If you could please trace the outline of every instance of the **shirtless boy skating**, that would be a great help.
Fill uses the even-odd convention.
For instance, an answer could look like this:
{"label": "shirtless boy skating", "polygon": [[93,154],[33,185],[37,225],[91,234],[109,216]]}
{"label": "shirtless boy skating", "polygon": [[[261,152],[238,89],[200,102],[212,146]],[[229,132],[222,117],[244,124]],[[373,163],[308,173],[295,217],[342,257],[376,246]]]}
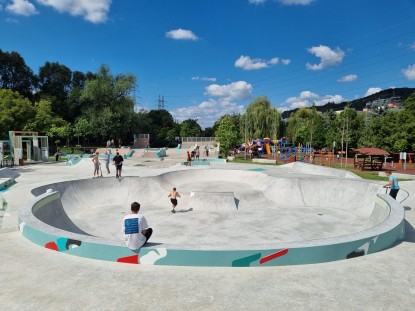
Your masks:
{"label": "shirtless boy skating", "polygon": [[174,213],[176,213],[175,208],[176,207],[178,203],[177,201],[177,197],[181,197],[179,193],[177,192],[175,187],[174,187],[172,192],[167,196],[170,197],[171,202],[172,204],[172,208],[171,212]]}

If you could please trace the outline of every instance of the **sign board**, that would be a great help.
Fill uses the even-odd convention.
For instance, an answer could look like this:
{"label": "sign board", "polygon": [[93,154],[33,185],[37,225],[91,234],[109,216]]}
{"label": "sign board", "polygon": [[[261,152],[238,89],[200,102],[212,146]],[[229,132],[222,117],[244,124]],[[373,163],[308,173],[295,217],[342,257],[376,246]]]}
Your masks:
{"label": "sign board", "polygon": [[406,160],[407,156],[407,153],[405,152],[400,152],[400,159],[402,160]]}

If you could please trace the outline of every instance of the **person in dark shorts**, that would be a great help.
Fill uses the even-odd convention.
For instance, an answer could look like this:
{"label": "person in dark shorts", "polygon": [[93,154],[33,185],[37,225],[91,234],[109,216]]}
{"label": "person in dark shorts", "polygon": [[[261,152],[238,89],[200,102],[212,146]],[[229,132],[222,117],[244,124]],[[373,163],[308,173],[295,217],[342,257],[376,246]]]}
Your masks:
{"label": "person in dark shorts", "polygon": [[396,200],[396,197],[398,193],[400,188],[397,180],[395,176],[393,175],[391,170],[389,170],[385,172],[387,177],[389,178],[388,184],[384,185],[384,188],[390,188],[390,196]]}
{"label": "person in dark shorts", "polygon": [[170,200],[172,204],[172,208],[171,212],[174,213],[176,213],[175,208],[176,207],[178,203],[177,201],[177,197],[181,197],[179,193],[177,192],[175,187],[174,187],[172,192],[167,196],[170,197]]}
{"label": "person in dark shorts", "polygon": [[116,178],[121,178],[121,174],[123,161],[123,157],[117,152],[113,159],[113,163],[115,164],[116,168]]}

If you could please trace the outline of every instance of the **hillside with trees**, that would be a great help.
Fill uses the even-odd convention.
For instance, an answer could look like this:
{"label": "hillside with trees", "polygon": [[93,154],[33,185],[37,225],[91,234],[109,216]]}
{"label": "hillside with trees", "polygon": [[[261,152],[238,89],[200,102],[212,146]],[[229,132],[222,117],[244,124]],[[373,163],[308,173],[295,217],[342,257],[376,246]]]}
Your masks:
{"label": "hillside with trees", "polygon": [[[222,152],[226,153],[228,149],[254,139],[268,137],[274,140],[286,136],[292,145],[310,145],[314,148],[332,147],[334,141],[338,150],[362,147],[378,147],[394,152],[415,150],[415,88],[398,88],[385,90],[367,97],[339,104],[329,103],[323,106],[298,109],[280,113],[266,96],[254,98],[244,114],[224,115],[217,120],[212,127],[202,129],[197,120],[189,119],[178,123],[166,109],[134,111],[134,90],[137,78],[130,74],[113,74],[108,66],[102,64],[96,72],[87,72],[73,71],[65,65],[54,62],[47,62],[35,72],[27,66],[23,58],[17,52],[5,52],[0,49],[0,139],[8,139],[8,131],[13,130],[37,131],[41,135],[49,135],[50,145],[63,146],[104,146],[108,139],[121,140],[123,145],[130,145],[133,141],[134,134],[150,134],[150,145],[154,147],[177,146],[176,137],[215,136],[221,141]],[[382,98],[389,98],[395,96],[402,100],[402,109],[385,110],[382,114],[360,113],[367,102]]]}

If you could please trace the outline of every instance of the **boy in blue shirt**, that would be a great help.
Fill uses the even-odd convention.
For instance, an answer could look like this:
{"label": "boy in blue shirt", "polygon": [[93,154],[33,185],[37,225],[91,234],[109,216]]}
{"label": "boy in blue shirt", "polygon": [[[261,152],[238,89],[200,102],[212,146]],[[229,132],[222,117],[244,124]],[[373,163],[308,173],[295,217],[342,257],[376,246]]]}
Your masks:
{"label": "boy in blue shirt", "polygon": [[384,184],[384,188],[390,187],[390,196],[396,200],[396,197],[399,190],[399,185],[397,180],[395,176],[392,175],[392,171],[390,170],[389,170],[385,172],[387,177],[389,177],[389,181],[385,186]]}

